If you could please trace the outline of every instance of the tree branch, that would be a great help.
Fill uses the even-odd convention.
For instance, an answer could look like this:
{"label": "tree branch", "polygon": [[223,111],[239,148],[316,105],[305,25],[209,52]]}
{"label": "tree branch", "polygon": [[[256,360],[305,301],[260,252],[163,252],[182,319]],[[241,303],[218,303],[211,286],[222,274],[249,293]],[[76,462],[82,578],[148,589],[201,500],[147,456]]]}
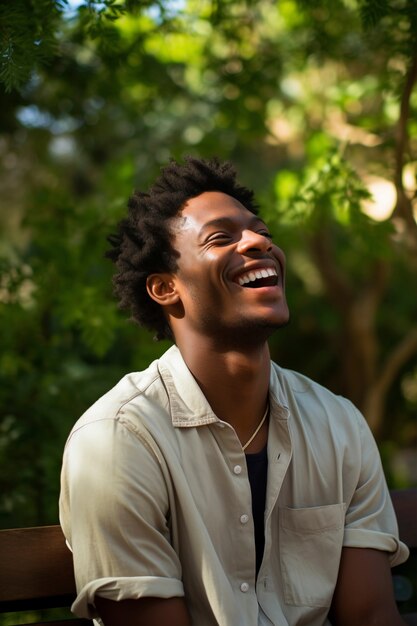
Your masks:
{"label": "tree branch", "polygon": [[402,218],[408,226],[410,235],[414,238],[417,244],[417,225],[414,219],[411,199],[407,195],[404,189],[403,178],[404,160],[404,156],[408,146],[408,130],[407,126],[410,113],[410,100],[414,85],[417,79],[417,52],[411,60],[411,64],[407,73],[401,100],[400,113],[397,128],[395,154],[395,175],[394,179],[397,195],[397,201],[394,214]]}
{"label": "tree branch", "polygon": [[336,262],[332,239],[328,230],[325,227],[313,235],[310,242],[311,252],[324,283],[329,297],[336,309],[344,313],[350,305],[352,300],[353,294],[352,286],[347,275],[342,273]]}
{"label": "tree branch", "polygon": [[381,411],[385,397],[394,380],[401,368],[417,350],[417,328],[413,328],[397,345],[386,360],[381,372],[373,386],[369,391],[365,405],[364,412],[370,426],[374,433],[379,429],[382,419]]}
{"label": "tree branch", "polygon": [[385,363],[377,384],[383,391],[387,391],[400,369],[413,354],[415,352],[417,352],[417,328],[414,328],[400,341],[387,359]]}

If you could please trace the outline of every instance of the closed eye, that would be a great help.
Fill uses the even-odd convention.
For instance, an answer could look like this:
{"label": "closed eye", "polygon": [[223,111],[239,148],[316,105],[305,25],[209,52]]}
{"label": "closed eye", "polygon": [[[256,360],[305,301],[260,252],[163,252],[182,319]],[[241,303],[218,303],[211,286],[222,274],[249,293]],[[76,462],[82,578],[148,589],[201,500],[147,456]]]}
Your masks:
{"label": "closed eye", "polygon": [[267,231],[263,230],[261,231],[257,231],[257,233],[271,240],[273,239],[272,234]]}
{"label": "closed eye", "polygon": [[210,235],[207,239],[205,243],[227,243],[231,241],[232,241],[232,237],[230,233],[221,232],[217,232]]}
{"label": "closed eye", "polygon": [[[231,233],[223,232],[217,232],[210,235],[207,239],[205,243],[207,244],[214,243],[221,245],[225,245],[233,241],[233,237]],[[260,231],[256,231],[256,233],[272,241],[272,235],[268,232],[270,231],[262,230]]]}

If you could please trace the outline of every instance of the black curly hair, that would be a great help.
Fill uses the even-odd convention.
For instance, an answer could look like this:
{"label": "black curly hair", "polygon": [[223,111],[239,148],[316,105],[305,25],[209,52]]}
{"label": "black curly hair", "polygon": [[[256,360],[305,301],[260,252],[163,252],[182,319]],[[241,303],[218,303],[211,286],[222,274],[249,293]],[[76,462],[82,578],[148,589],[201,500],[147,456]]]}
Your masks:
{"label": "black curly hair", "polygon": [[105,255],[115,262],[117,270],[113,279],[114,290],[121,308],[130,309],[134,321],[147,328],[156,331],[156,339],[172,338],[172,334],[162,309],[148,294],[145,283],[149,274],[160,272],[174,272],[177,268],[178,253],[172,247],[169,220],[179,214],[186,201],[207,191],[220,191],[233,197],[253,213],[257,214],[258,208],[254,200],[254,192],[236,182],[236,171],[230,162],[221,162],[216,158],[205,160],[187,156],[183,165],[173,160],[162,170],[160,176],[147,193],[136,191],[128,201],[128,216],[119,223],[117,233],[109,236],[108,240],[113,246]]}

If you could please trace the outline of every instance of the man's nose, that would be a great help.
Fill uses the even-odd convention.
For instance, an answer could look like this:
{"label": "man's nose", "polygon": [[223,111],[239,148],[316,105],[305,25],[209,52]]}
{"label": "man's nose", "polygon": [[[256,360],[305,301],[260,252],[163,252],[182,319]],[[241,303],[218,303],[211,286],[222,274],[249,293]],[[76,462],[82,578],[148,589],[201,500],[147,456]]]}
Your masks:
{"label": "man's nose", "polygon": [[259,233],[249,230],[243,230],[241,238],[238,244],[238,252],[242,254],[259,253],[264,253],[272,249],[272,243],[270,239],[261,233]]}

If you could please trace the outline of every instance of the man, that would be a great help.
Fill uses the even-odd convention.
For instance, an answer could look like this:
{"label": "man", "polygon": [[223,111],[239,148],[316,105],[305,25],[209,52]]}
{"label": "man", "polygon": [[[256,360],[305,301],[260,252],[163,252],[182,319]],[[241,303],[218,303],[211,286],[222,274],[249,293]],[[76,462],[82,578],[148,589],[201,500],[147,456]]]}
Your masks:
{"label": "man", "polygon": [[403,623],[395,608],[389,567],[407,559],[407,548],[398,540],[396,522],[374,441],[362,416],[348,401],[335,395],[301,375],[271,364],[267,341],[272,331],[287,324],[289,316],[285,295],[285,258],[257,213],[252,192],[238,184],[231,164],[189,158],[182,166],[172,161],[148,193],[135,193],[129,204],[129,216],[121,222],[109,256],[116,262],[115,288],[122,306],[130,308],[135,320],[176,343],[144,372],[130,374],[86,412],[73,428],[64,453],[60,507],[61,523],[73,553],[78,595],[72,610],[79,615],[94,617],[106,626],[318,626],[331,624],[339,626],[397,626]]}

